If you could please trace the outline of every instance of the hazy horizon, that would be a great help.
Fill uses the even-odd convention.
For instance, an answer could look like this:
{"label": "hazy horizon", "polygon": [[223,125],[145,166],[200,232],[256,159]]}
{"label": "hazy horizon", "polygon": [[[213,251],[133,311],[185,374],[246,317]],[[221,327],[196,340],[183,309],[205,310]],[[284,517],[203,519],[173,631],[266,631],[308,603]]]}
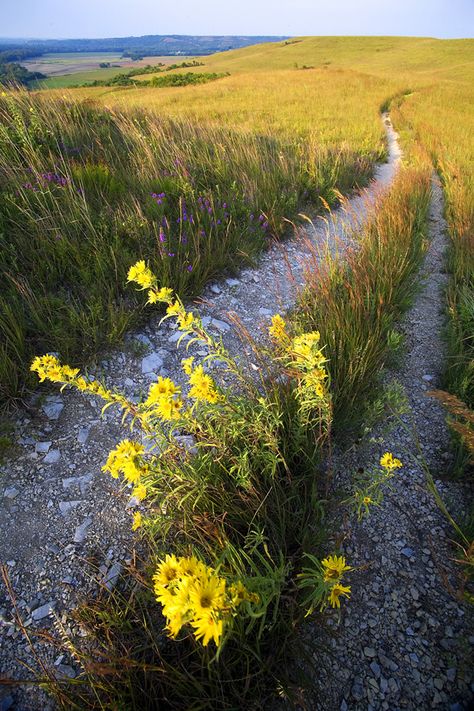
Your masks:
{"label": "hazy horizon", "polygon": [[295,0],[291,4],[274,2],[270,0],[230,0],[224,8],[215,0],[200,0],[198,13],[193,0],[180,0],[157,10],[155,0],[137,0],[132,6],[129,0],[84,0],[76,5],[67,4],[62,0],[21,0],[2,0],[0,8],[1,39],[89,39],[152,35],[241,36],[392,36],[463,39],[472,38],[474,26],[474,3],[470,0],[401,0],[386,7],[378,0],[342,0],[331,5],[325,0]]}

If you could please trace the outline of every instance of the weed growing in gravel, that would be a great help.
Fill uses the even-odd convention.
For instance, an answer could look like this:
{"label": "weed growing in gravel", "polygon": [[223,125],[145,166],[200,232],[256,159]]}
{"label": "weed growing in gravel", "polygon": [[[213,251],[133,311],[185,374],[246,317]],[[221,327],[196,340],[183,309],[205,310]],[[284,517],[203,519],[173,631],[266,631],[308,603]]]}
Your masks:
{"label": "weed growing in gravel", "polygon": [[357,473],[354,477],[354,492],[352,497],[344,502],[352,507],[359,520],[368,515],[372,506],[379,506],[383,499],[383,489],[390,481],[393,477],[397,469],[402,468],[402,462],[393,456],[391,452],[387,452],[381,457],[378,468],[373,467]]}
{"label": "weed growing in gravel", "polygon": [[[351,594],[341,577],[350,570],[343,557],[332,555],[319,562],[317,572],[308,570],[307,562],[315,563],[322,538],[323,505],[320,490],[325,483],[316,465],[328,442],[332,413],[327,360],[317,330],[293,335],[283,317],[275,315],[269,328],[274,347],[262,355],[265,373],[254,382],[227,353],[222,342],[205,331],[199,315],[186,310],[178,295],[163,285],[142,259],[129,268],[128,279],[145,292],[150,304],[161,303],[165,309],[164,319],[173,319],[181,336],[177,344],[198,345],[209,353],[200,364],[191,355],[182,360],[184,387],[161,376],[137,404],[49,355],[37,357],[30,366],[40,378],[101,396],[105,409],[116,404],[133,431],[133,439],[123,439],[110,453],[103,469],[129,487],[136,503],[147,500],[146,514],[135,512],[131,526],[144,531],[150,543],[149,563],[138,573],[119,626],[110,622],[105,629],[89,606],[82,615],[97,640],[93,655],[76,649],[89,685],[80,691],[82,708],[90,707],[89,688],[100,689],[104,699],[127,699],[132,688],[135,706],[150,683],[158,698],[174,698],[172,708],[214,708],[259,694],[266,694],[278,686],[290,694],[294,680],[287,679],[289,643],[297,622],[313,609],[336,608]],[[102,629],[107,638],[109,664],[116,668],[114,675],[98,670],[96,653],[102,655]],[[208,367],[218,360],[233,384],[225,387],[210,375]],[[115,655],[125,647],[134,663],[118,670]],[[137,649],[122,622],[134,619],[135,634],[142,639]],[[150,653],[167,673],[149,676]],[[175,641],[164,644],[163,630]]]}

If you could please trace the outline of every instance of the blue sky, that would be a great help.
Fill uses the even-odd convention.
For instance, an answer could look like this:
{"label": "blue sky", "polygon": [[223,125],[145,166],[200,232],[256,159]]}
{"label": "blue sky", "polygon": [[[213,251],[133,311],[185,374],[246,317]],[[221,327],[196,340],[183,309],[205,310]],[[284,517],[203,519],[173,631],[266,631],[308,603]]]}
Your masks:
{"label": "blue sky", "polygon": [[352,35],[400,35],[446,37],[472,37],[474,28],[474,0],[175,0],[79,0],[72,2],[65,0],[0,0],[0,37],[40,37],[47,38],[104,37],[151,34],[207,34]]}

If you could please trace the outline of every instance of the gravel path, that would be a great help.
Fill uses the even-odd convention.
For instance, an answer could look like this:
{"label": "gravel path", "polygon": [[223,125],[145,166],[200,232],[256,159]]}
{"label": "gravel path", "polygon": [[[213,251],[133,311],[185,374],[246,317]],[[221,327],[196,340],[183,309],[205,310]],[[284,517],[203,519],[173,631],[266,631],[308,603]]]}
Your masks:
{"label": "gravel path", "polygon": [[[449,438],[443,408],[425,392],[438,386],[443,366],[444,345],[441,337],[444,307],[446,228],[441,187],[434,179],[430,217],[430,245],[421,275],[422,286],[413,306],[401,324],[406,341],[406,357],[398,371],[386,374],[386,383],[395,378],[404,387],[410,411],[397,426],[388,433],[380,425],[357,448],[335,457],[336,484],[350,490],[350,476],[359,468],[376,464],[385,451],[391,451],[405,463],[380,507],[360,523],[351,518],[343,548],[351,566],[367,566],[366,570],[351,575],[352,597],[343,610],[340,625],[334,618],[328,630],[311,625],[306,631],[315,649],[331,648],[330,666],[321,671],[318,651],[313,652],[319,666],[316,681],[318,692],[313,708],[330,711],[360,710],[433,709],[467,710],[474,699],[473,655],[474,635],[472,608],[455,598],[459,583],[456,566],[452,562],[455,550],[450,540],[452,531],[427,490],[420,456],[425,460],[445,500],[459,516],[467,504],[469,493],[457,484],[439,480],[450,461]],[[417,448],[417,437],[422,455]]]}
{"label": "gravel path", "polygon": [[[30,633],[53,627],[55,614],[68,625],[66,614],[82,596],[103,586],[111,587],[132,553],[135,541],[130,531],[133,504],[129,491],[99,471],[109,450],[124,436],[111,407],[101,419],[99,403],[74,392],[45,391],[31,414],[22,414],[17,421],[17,446],[13,456],[0,468],[0,561],[5,563],[21,616]],[[355,639],[362,640],[360,626],[374,603],[373,615],[385,599],[384,585],[389,585],[387,594],[398,596],[397,614],[409,616],[399,624],[390,611],[374,619],[378,635],[385,629],[400,653],[402,643],[390,629],[390,624],[413,628],[413,640],[421,639],[424,624],[428,625],[430,645],[434,638],[454,639],[430,623],[436,605],[454,636],[463,618],[437,578],[438,559],[433,559],[427,533],[420,544],[412,521],[423,521],[423,530],[436,537],[436,552],[443,551],[440,562],[444,565],[446,528],[425,493],[407,488],[408,482],[422,484],[421,473],[393,443],[392,447],[407,463],[399,484],[409,497],[402,511],[391,512],[384,524],[384,512],[398,500],[391,497],[369,523],[359,526],[352,542],[351,561],[377,559],[374,569],[354,583],[354,603],[348,607],[343,630],[356,630]],[[211,330],[221,334],[231,353],[241,354],[243,348],[228,313],[235,312],[253,336],[259,337],[272,314],[294,304],[302,278],[308,239],[341,251],[349,244],[349,230],[366,219],[378,192],[390,183],[400,161],[399,145],[388,118],[384,117],[390,155],[389,162],[376,168],[374,182],[367,190],[344,203],[328,223],[319,219],[292,239],[275,246],[262,257],[256,269],[245,269],[237,279],[225,279],[208,287],[198,308]],[[175,348],[178,335],[167,322],[159,328],[157,318],[139,332],[128,335],[124,349],[113,351],[91,371],[102,374],[109,385],[121,387],[130,397],[137,397],[160,373],[180,381],[182,351]],[[434,310],[432,324],[423,309],[418,315],[419,325],[412,324],[413,367],[408,368],[406,386],[423,405],[414,400],[416,413],[426,412],[429,424],[420,421],[421,435],[426,429],[433,449],[429,461],[448,448],[441,411],[433,422],[436,406],[423,400],[424,374],[435,376],[443,358],[438,337],[440,322],[440,296],[430,276],[427,306]],[[2,586],[0,590],[0,672],[13,679],[32,678],[22,664],[33,664],[32,653],[16,624],[11,601]],[[51,708],[50,702],[33,688],[5,691],[0,688],[0,703],[4,693],[4,707],[33,711]],[[58,675],[75,676],[74,663],[51,645],[35,640],[44,662],[55,666]],[[419,570],[429,572],[428,580],[412,580],[418,588],[418,600],[410,599],[410,608],[399,579]],[[450,683],[447,669],[435,666],[437,678],[448,679],[431,696],[456,688],[461,676],[461,662],[456,658],[456,679]],[[364,653],[354,646],[356,659],[351,662],[353,669],[361,669],[363,694],[367,673],[358,656]],[[416,614],[425,608],[424,599],[428,589],[433,590],[425,618]],[[411,545],[415,552],[413,561],[398,550]],[[362,617],[358,596],[367,597]],[[380,646],[367,631],[368,646]],[[395,671],[386,678],[401,684]],[[421,340],[421,329],[429,325],[431,329]],[[362,705],[356,708],[367,708],[367,696],[362,696]],[[445,658],[454,643],[446,642]],[[355,680],[343,680],[350,690]],[[199,356],[207,354],[202,350],[190,349]],[[387,574],[396,585],[381,578]],[[420,362],[431,353],[432,361]],[[414,608],[414,620],[408,614]]]}

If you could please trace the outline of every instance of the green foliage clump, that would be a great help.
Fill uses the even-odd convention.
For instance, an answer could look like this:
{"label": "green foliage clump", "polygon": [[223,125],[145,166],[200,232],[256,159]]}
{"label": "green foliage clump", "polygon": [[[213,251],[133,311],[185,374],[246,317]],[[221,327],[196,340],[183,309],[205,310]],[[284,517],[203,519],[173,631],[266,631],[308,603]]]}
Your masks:
{"label": "green foliage clump", "polygon": [[158,76],[149,81],[149,85],[153,87],[175,87],[199,84],[205,83],[219,79],[230,75],[227,73],[200,73],[186,72],[188,73],[176,74],[172,74],[164,76]]}

